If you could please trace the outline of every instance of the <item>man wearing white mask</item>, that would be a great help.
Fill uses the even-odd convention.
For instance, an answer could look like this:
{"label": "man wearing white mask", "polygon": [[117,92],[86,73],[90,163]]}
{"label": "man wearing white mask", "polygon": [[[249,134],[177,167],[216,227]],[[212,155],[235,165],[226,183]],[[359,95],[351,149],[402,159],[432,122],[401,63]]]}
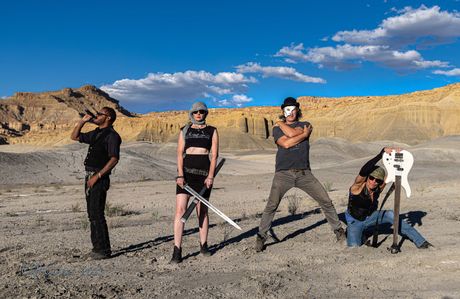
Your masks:
{"label": "man wearing white mask", "polygon": [[346,238],[345,232],[341,225],[337,213],[333,204],[322,184],[315,178],[311,172],[309,160],[309,138],[313,128],[309,122],[300,122],[299,119],[302,116],[299,104],[295,98],[287,97],[281,106],[283,114],[273,129],[273,136],[278,148],[276,159],[276,168],[269,197],[261,219],[257,236],[255,249],[258,253],[264,249],[264,244],[268,236],[267,234],[271,226],[276,211],[282,198],[290,188],[296,187],[302,190],[311,196],[320,206],[327,220],[335,234],[337,241],[344,241]]}

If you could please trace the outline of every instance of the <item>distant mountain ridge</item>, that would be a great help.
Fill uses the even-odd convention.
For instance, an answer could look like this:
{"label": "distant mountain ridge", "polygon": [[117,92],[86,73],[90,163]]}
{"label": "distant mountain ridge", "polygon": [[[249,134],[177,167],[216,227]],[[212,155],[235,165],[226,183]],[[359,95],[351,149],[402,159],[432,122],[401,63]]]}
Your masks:
{"label": "distant mountain ridge", "polygon": [[129,117],[133,114],[123,108],[116,99],[111,98],[108,94],[92,85],[85,85],[78,89],[66,88],[58,91],[44,92],[40,93],[20,92],[15,93],[12,97],[0,101],[0,138],[13,143],[20,142],[27,142],[28,137],[36,132],[51,132],[57,130],[66,130],[84,113],[85,108],[94,112],[105,106],[114,108],[120,115]]}
{"label": "distant mountain ridge", "polygon": [[[460,82],[439,88],[400,95],[383,96],[330,98],[318,97],[298,97],[303,113],[303,119],[312,123],[314,128],[312,138],[327,137],[337,137],[352,141],[363,141],[386,140],[411,144],[415,144],[443,136],[460,134]],[[112,98],[105,92],[88,84],[78,89],[67,88],[60,91],[39,93],[17,93],[11,98],[0,101],[0,143],[22,143],[51,146],[71,143],[69,136],[74,124],[81,116],[85,108],[95,111],[104,106],[114,107],[119,116],[114,126],[120,133],[124,141],[140,140],[158,142],[175,141],[180,129],[188,120],[186,111],[157,112],[140,115],[131,113],[122,107],[117,100]],[[232,109],[224,108],[210,109],[208,123],[218,127],[221,138],[222,149],[254,149],[273,148],[272,128],[281,112],[279,107],[249,107]]]}

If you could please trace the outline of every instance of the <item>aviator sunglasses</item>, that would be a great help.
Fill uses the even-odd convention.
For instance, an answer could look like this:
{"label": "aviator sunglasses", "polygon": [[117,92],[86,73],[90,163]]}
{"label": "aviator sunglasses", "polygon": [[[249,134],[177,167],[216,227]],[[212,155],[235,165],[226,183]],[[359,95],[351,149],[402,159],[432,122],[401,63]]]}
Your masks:
{"label": "aviator sunglasses", "polygon": [[198,111],[193,111],[192,114],[196,114],[199,113],[203,115],[206,114],[206,110],[196,110]]}
{"label": "aviator sunglasses", "polygon": [[378,185],[379,183],[379,185],[383,183],[383,180],[379,179],[376,178],[370,175],[369,174],[368,179],[371,181],[375,180]]}

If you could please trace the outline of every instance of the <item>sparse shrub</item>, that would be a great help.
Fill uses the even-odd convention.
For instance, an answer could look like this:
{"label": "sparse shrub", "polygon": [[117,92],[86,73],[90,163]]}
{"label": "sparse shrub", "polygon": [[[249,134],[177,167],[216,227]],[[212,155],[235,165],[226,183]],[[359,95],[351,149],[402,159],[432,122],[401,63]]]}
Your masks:
{"label": "sparse shrub", "polygon": [[71,211],[75,213],[77,212],[81,212],[81,209],[79,204],[77,202],[75,205],[74,203],[71,207]]}
{"label": "sparse shrub", "polygon": [[79,220],[80,227],[84,230],[88,230],[89,226],[89,221],[87,217],[86,216],[82,216]]}
{"label": "sparse shrub", "polygon": [[19,215],[17,213],[11,212],[6,212],[6,216],[11,217],[16,217]]}
{"label": "sparse shrub", "polygon": [[153,211],[152,214],[153,221],[154,219],[155,221],[159,219],[159,215],[158,211]]}
{"label": "sparse shrub", "polygon": [[416,190],[420,195],[421,196],[423,196],[425,192],[428,192],[429,191],[427,187],[425,185],[421,185],[419,186],[418,186]]}
{"label": "sparse shrub", "polygon": [[138,212],[127,210],[121,205],[113,205],[108,202],[107,201],[105,208],[105,213],[108,217],[119,216],[125,216],[135,214],[139,214]]}
{"label": "sparse shrub", "polygon": [[41,215],[37,217],[36,222],[37,226],[42,226],[42,222],[46,221],[45,220],[43,216]]}
{"label": "sparse shrub", "polygon": [[294,195],[290,195],[289,197],[288,195],[288,211],[291,215],[295,215],[300,205],[300,199],[298,196]]}
{"label": "sparse shrub", "polygon": [[122,206],[120,205],[113,205],[108,202],[107,201],[105,208],[105,212],[106,216],[111,217],[116,216],[120,216],[122,215],[124,211]]}
{"label": "sparse shrub", "polygon": [[323,184],[326,191],[329,192],[333,191],[333,183],[328,181]]}
{"label": "sparse shrub", "polygon": [[448,213],[446,217],[444,217],[448,220],[456,221],[460,221],[460,216],[456,215],[452,213]]}
{"label": "sparse shrub", "polygon": [[221,227],[222,235],[222,242],[226,242],[230,237],[233,230],[233,227],[229,225],[226,223],[222,223],[218,225]]}
{"label": "sparse shrub", "polygon": [[108,228],[113,229],[113,228],[122,227],[122,221],[121,223],[120,219],[111,219],[107,221]]}

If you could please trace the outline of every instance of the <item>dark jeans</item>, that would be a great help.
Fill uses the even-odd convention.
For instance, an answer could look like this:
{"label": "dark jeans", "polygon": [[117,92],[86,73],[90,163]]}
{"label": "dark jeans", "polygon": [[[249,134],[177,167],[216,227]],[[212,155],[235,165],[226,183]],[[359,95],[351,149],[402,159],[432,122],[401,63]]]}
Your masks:
{"label": "dark jeans", "polygon": [[106,201],[107,191],[110,186],[110,180],[108,176],[103,177],[97,181],[95,185],[91,188],[89,190],[87,186],[88,174],[85,178],[85,190],[87,206],[87,211],[90,223],[91,237],[93,247],[92,251],[105,254],[110,254],[111,250],[108,229],[104,213]]}
{"label": "dark jeans", "polygon": [[322,185],[313,175],[310,170],[283,170],[275,173],[269,197],[260,222],[259,229],[259,235],[264,238],[266,238],[274,217],[276,211],[282,198],[289,189],[296,187],[310,195],[320,206],[331,228],[335,231],[341,228],[341,224],[334,206],[326,191]]}

